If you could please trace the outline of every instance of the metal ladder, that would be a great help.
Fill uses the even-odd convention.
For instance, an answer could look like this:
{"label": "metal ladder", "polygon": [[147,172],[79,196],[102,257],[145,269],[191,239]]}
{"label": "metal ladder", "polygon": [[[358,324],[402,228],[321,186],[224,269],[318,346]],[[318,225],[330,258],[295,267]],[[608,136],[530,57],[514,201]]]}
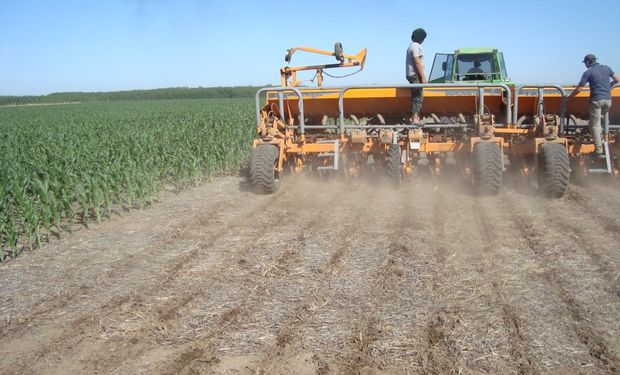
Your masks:
{"label": "metal ladder", "polygon": [[325,140],[317,141],[317,143],[324,144],[330,144],[330,143],[334,145],[334,152],[325,152],[319,153],[317,157],[322,158],[328,157],[332,157],[333,162],[333,166],[321,166],[317,167],[317,171],[337,171],[339,166],[339,140]]}
{"label": "metal ladder", "polygon": [[605,168],[588,168],[589,173],[605,173],[610,174],[612,173],[608,142],[603,140],[602,144],[605,158],[601,160],[605,160]]}

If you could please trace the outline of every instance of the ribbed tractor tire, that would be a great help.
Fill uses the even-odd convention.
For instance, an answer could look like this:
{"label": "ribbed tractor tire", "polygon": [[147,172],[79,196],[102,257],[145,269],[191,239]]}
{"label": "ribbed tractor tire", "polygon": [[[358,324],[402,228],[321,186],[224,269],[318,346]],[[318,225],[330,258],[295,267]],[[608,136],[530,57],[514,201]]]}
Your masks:
{"label": "ribbed tractor tire", "polygon": [[391,182],[395,187],[399,187],[402,179],[401,153],[401,149],[399,144],[390,144],[388,148],[387,157],[387,173],[389,177]]}
{"label": "ribbed tractor tire", "polygon": [[496,195],[499,191],[502,185],[503,170],[502,161],[502,155],[500,147],[497,143],[483,142],[479,142],[474,146],[472,158],[473,170],[473,175],[474,189],[478,195]]}
{"label": "ribbed tractor tire", "polygon": [[545,195],[552,198],[560,198],[566,193],[569,184],[571,171],[569,155],[565,146],[561,144],[553,143],[547,143],[540,146],[538,165],[539,166],[538,179],[539,190]]}
{"label": "ribbed tractor tire", "polygon": [[275,145],[267,144],[259,144],[253,151],[250,164],[250,180],[253,186],[258,192],[267,194],[272,193],[278,190],[280,185],[280,180],[275,169],[275,164],[278,157],[278,149]]}

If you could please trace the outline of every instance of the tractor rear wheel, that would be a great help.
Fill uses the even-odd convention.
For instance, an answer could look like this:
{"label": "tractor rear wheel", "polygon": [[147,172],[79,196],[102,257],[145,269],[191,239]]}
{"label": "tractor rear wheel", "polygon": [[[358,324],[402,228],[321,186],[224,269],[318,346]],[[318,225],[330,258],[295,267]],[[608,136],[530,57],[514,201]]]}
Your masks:
{"label": "tractor rear wheel", "polygon": [[279,175],[276,170],[275,166],[278,156],[278,149],[275,145],[267,144],[259,144],[253,151],[250,164],[250,180],[255,189],[259,192],[268,194],[278,190],[280,183]]}
{"label": "tractor rear wheel", "polygon": [[388,149],[387,156],[387,172],[389,177],[391,181],[395,187],[399,187],[402,179],[401,153],[400,144],[390,144]]}
{"label": "tractor rear wheel", "polygon": [[560,198],[566,193],[570,178],[570,161],[568,153],[564,145],[555,143],[542,144],[540,148],[538,164],[539,165],[538,182],[540,191],[545,195],[552,198]]}
{"label": "tractor rear wheel", "polygon": [[501,188],[503,171],[502,162],[502,155],[500,147],[497,143],[483,142],[478,142],[474,147],[472,156],[474,189],[478,195],[496,195]]}

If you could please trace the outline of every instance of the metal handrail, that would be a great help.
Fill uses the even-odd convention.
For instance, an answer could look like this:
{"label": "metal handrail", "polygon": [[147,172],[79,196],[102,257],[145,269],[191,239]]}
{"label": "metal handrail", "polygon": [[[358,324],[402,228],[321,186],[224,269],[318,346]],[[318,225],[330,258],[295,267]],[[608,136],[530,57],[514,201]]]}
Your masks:
{"label": "metal handrail", "polygon": [[298,88],[290,87],[266,87],[258,90],[255,96],[255,111],[256,117],[257,127],[260,126],[260,95],[264,92],[270,91],[274,91],[278,92],[280,117],[284,122],[284,111],[283,98],[282,93],[286,91],[291,91],[295,93],[299,99],[300,123],[300,133],[304,134],[304,124],[305,122],[303,104],[303,96],[301,92]]}
{"label": "metal handrail", "polygon": [[[620,125],[618,124],[610,124],[609,121],[609,111],[607,111],[603,119],[603,130],[605,135],[609,134],[609,130],[612,129],[616,130],[620,129]],[[610,87],[610,91],[616,88],[620,88],[620,82],[618,82]],[[575,126],[570,126],[570,128],[575,128]]]}
{"label": "metal handrail", "polygon": [[[337,87],[324,87],[319,90],[324,91],[330,91],[339,92],[338,107],[339,105],[339,125],[334,126],[339,129],[342,134],[344,131],[344,95],[347,91],[357,89],[414,88],[479,88],[478,95],[480,99],[479,111],[483,110],[484,100],[484,88],[502,88],[507,94],[507,103],[513,103],[513,109],[511,113],[509,104],[507,107],[506,112],[507,123],[512,123],[513,119],[517,120],[518,112],[518,97],[523,89],[539,89],[552,88],[558,90],[562,96],[562,100],[560,118],[560,134],[562,134],[566,123],[566,91],[562,86],[547,84],[529,84],[519,85],[515,87],[515,97],[513,102],[511,91],[506,84],[473,83],[459,83],[431,84],[428,83],[424,84],[420,84],[381,86],[359,86]],[[295,87],[266,87],[258,90],[255,96],[255,109],[257,126],[260,126],[260,95],[265,92],[272,91],[278,92],[280,117],[284,120],[285,116],[282,92],[292,92],[299,98],[299,130],[302,135],[305,131],[304,97],[300,89]],[[605,133],[607,133],[609,128],[616,129],[618,126],[609,124],[608,113],[604,120]],[[610,88],[612,89],[619,88],[620,82]]]}
{"label": "metal handrail", "polygon": [[566,111],[567,97],[565,89],[561,85],[547,84],[523,84],[515,87],[515,97],[513,107],[513,118],[516,119],[518,118],[518,101],[519,96],[524,89],[537,89],[538,104],[542,104],[541,100],[544,96],[544,90],[549,88],[558,90],[561,95],[562,99],[560,113],[560,121],[559,134],[563,134],[565,123]]}
{"label": "metal handrail", "polygon": [[509,88],[506,84],[496,83],[473,83],[465,84],[443,83],[425,83],[423,84],[397,85],[389,86],[350,86],[341,88],[340,90],[338,102],[339,110],[339,116],[340,134],[344,133],[344,95],[348,90],[365,89],[378,89],[401,88],[407,89],[418,88],[478,88],[479,106],[479,114],[483,114],[484,104],[484,88],[501,88],[506,92],[507,98],[506,115],[507,123],[512,123],[510,108],[510,104],[512,101],[511,93]]}
{"label": "metal handrail", "polygon": [[[605,114],[604,119],[604,134],[607,135],[609,134],[609,129],[612,128],[617,128],[617,126],[612,126],[614,125],[609,124],[609,112],[608,110]],[[620,82],[618,82],[610,88],[610,94],[612,90],[617,87],[620,87]]]}

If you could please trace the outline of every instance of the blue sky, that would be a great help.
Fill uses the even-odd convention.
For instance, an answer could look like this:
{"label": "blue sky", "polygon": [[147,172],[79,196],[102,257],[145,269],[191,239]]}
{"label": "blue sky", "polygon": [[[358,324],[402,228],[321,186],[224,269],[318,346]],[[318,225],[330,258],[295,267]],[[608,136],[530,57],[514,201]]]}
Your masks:
{"label": "blue sky", "polygon": [[[424,47],[428,76],[435,52],[448,52],[465,47],[496,47],[504,52],[510,77],[517,82],[572,84],[577,82],[584,69],[581,60],[586,53],[595,53],[601,62],[620,72],[620,49],[618,45],[620,0],[584,1],[539,0],[535,1],[389,1],[338,1],[288,2],[284,1],[156,0],[56,1],[0,0],[0,95],[36,95],[68,91],[106,91],[188,86],[195,87],[279,84],[279,68],[283,66],[285,50],[296,45],[332,50],[335,42],[342,42],[345,53],[356,53],[363,48],[368,48],[366,67],[362,72],[344,79],[326,79],[326,85],[404,83],[404,60],[412,29],[423,26],[428,34]],[[296,54],[291,64],[331,63],[332,59]]]}

